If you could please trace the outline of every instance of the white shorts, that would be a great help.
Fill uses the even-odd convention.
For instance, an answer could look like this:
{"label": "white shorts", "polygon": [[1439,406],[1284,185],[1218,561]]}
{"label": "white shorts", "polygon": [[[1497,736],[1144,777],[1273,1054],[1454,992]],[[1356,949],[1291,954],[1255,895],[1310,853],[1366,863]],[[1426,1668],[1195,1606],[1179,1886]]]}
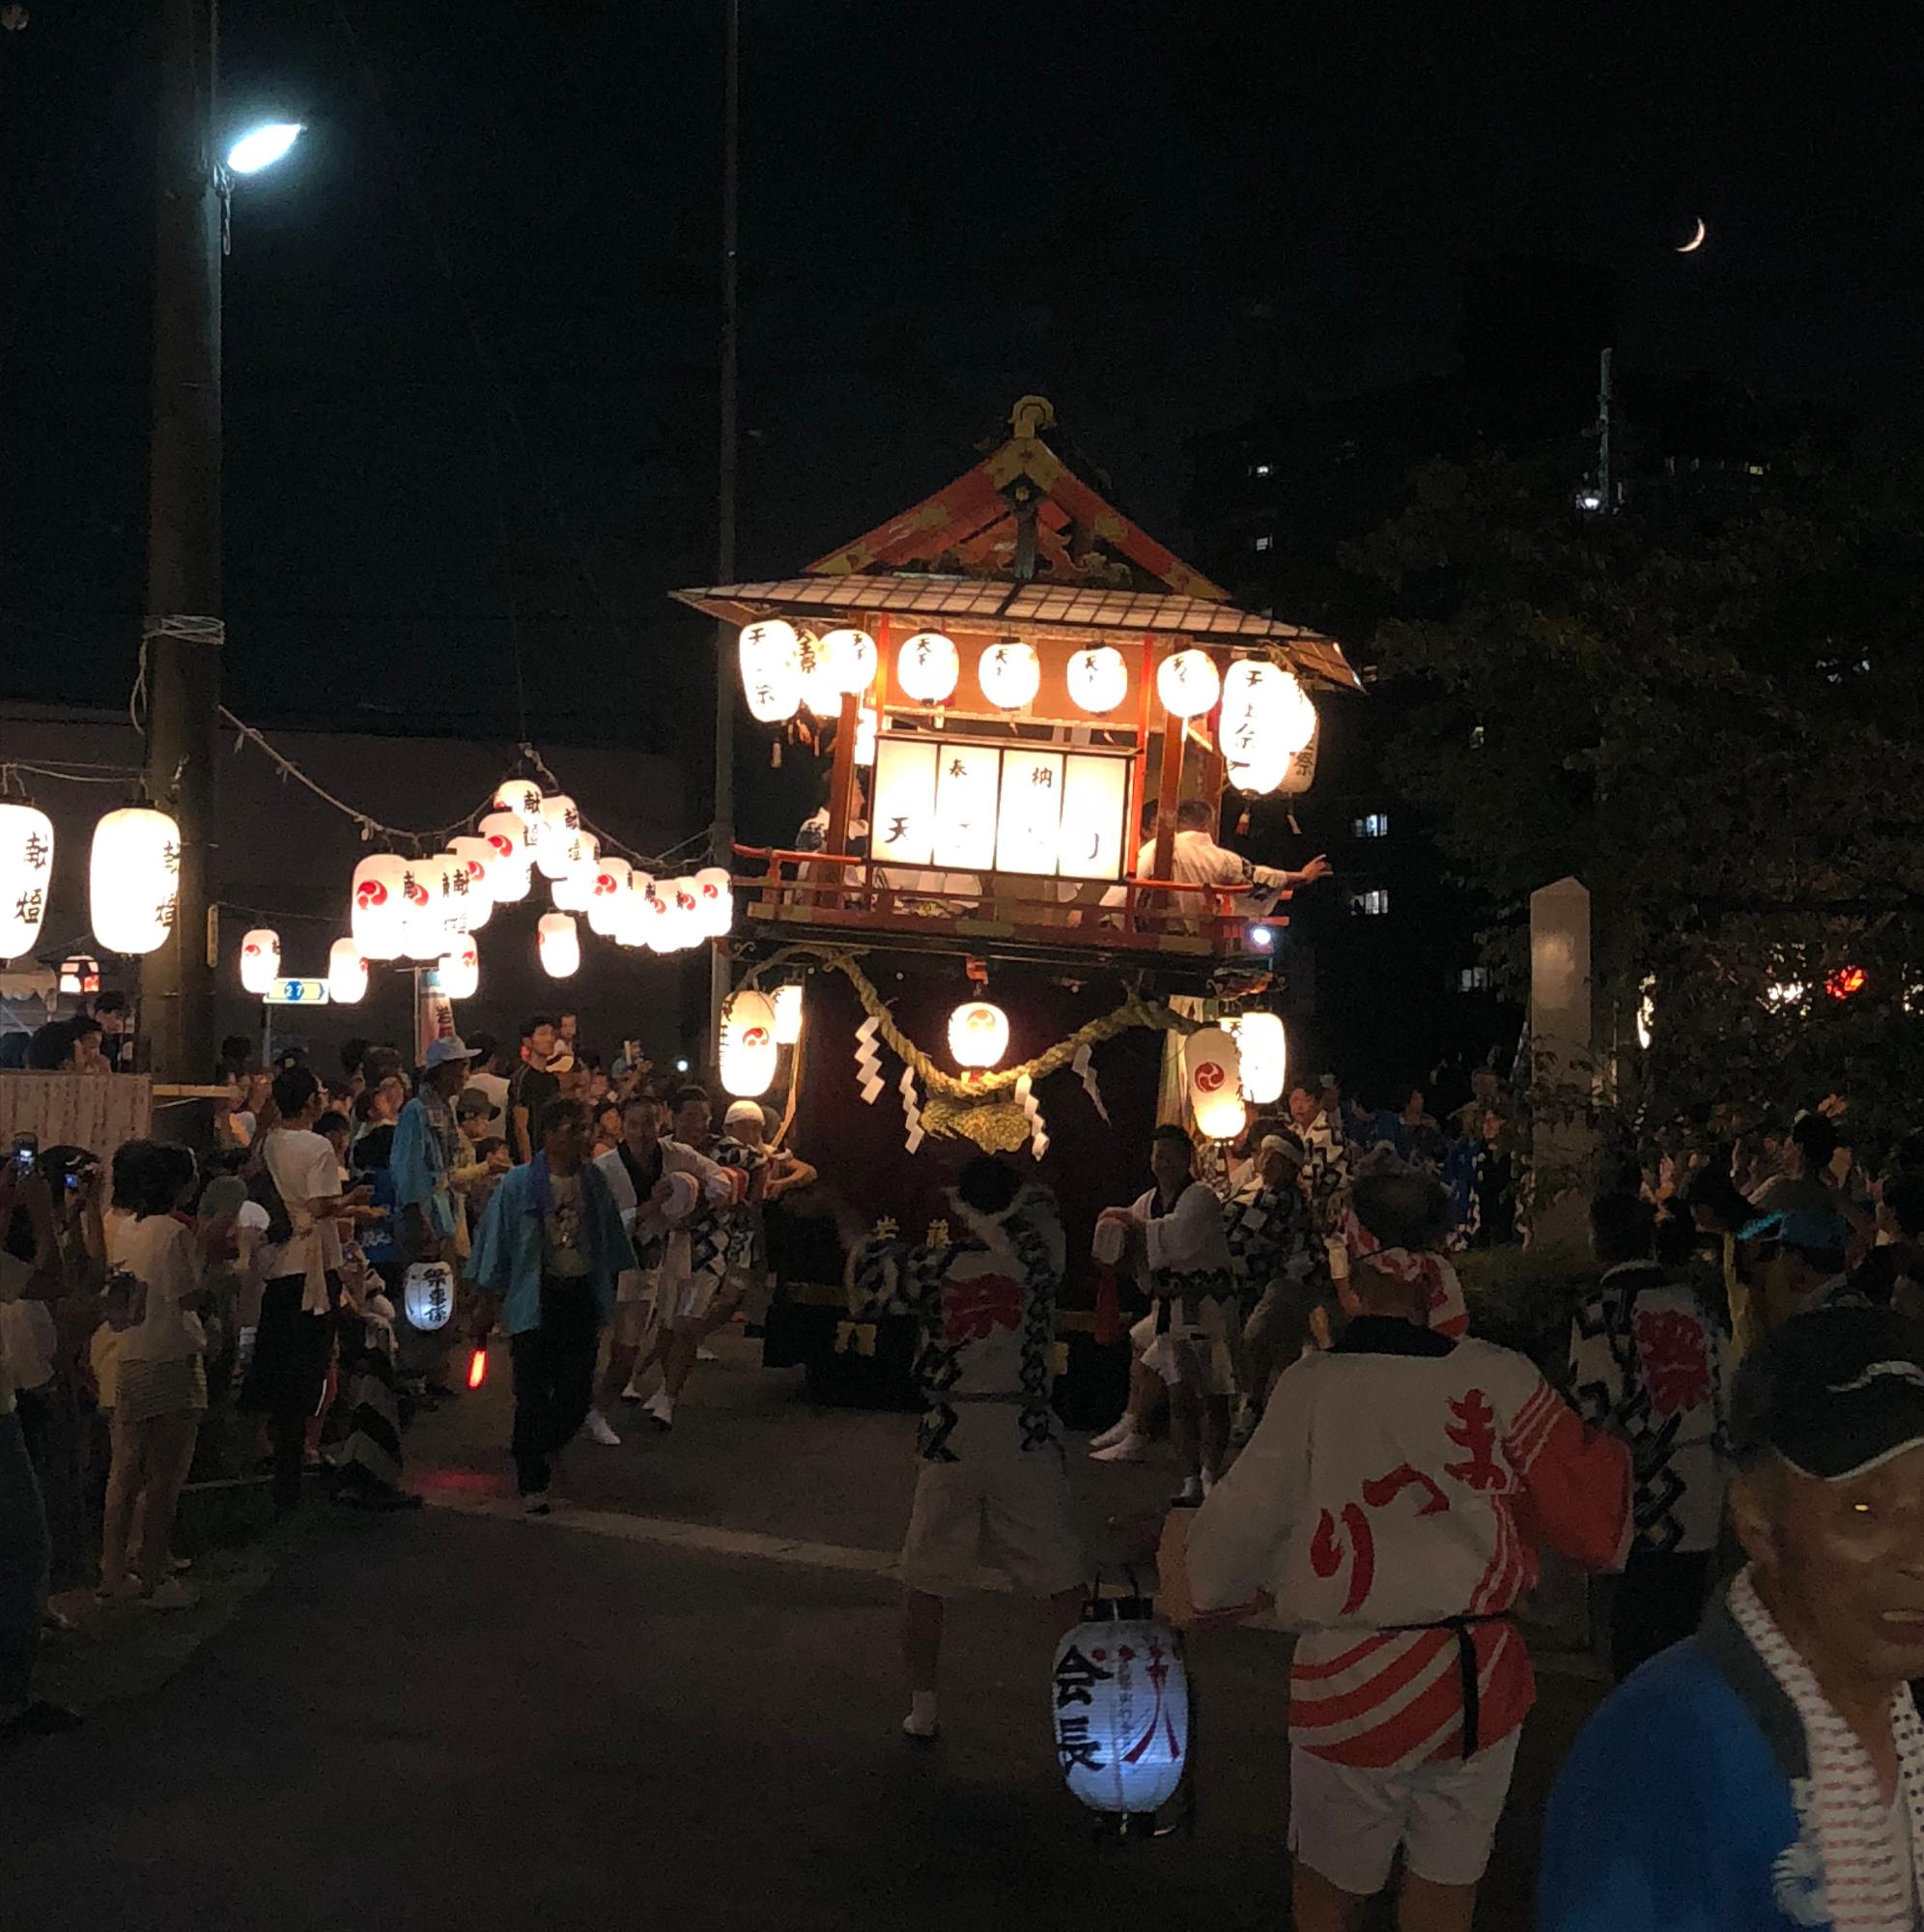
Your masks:
{"label": "white shorts", "polygon": [[1131,1327],[1130,1342],[1145,1366],[1173,1387],[1181,1382],[1209,1395],[1228,1396],[1236,1393],[1237,1381],[1232,1342],[1237,1326],[1232,1305],[1209,1297],[1199,1304],[1197,1321],[1185,1323],[1174,1316],[1168,1332],[1157,1334],[1159,1305]]}
{"label": "white shorts", "polygon": [[1291,1747],[1289,1846],[1294,1856],[1340,1889],[1360,1896],[1372,1896],[1385,1887],[1401,1845],[1408,1872],[1434,1885],[1471,1887],[1483,1879],[1508,1795],[1521,1728],[1471,1757],[1395,1770],[1371,1770],[1337,1764]]}
{"label": "white shorts", "polygon": [[[960,1462],[920,1463],[910,1524],[899,1565],[901,1579],[911,1589],[945,1598],[975,1586],[978,1568],[1001,1570],[1018,1592],[1043,1598],[1085,1586],[1089,1576],[1082,1540],[1076,1524],[1061,1444],[970,1456]],[[1003,1410],[996,1419],[1014,1431],[1014,1413]]]}

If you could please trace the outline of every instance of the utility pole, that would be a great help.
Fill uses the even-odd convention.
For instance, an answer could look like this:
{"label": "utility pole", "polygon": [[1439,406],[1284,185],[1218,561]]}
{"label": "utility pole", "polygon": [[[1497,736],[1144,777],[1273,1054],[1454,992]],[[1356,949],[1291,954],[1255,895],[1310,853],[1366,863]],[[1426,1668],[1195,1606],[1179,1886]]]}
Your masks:
{"label": "utility pole", "polygon": [[[738,261],[737,229],[739,151],[740,0],[724,0],[726,20],[722,202],[722,325],[720,365],[720,429],[718,472],[717,583],[727,584],[735,579],[738,449],[737,358],[738,355]],[[732,869],[734,835],[734,639],[727,624],[717,623],[714,738],[715,798],[713,863]],[[730,963],[720,943],[711,947],[710,1025],[702,1059],[710,1061],[717,1050],[722,1009],[730,990]]]}
{"label": "utility pole", "polygon": [[1612,347],[1603,347],[1599,354],[1599,413],[1598,421],[1599,506],[1606,514],[1615,508],[1612,480],[1612,462],[1611,441],[1613,410]]}
{"label": "utility pole", "polygon": [[221,281],[226,183],[213,146],[217,0],[163,0],[154,289],[153,421],[150,466],[148,584],[142,644],[146,697],[145,781],[151,801],[176,817],[181,833],[178,912],[169,941],[142,961],[141,1020],[150,1041],[152,1071],[162,1080],[196,1081],[210,1076],[214,1045],[211,864],[220,678]]}

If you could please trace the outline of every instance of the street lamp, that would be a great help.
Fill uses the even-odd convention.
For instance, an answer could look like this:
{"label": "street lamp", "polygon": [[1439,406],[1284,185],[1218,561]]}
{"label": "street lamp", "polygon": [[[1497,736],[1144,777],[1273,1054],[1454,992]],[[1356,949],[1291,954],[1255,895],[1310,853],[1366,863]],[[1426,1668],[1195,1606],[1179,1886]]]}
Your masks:
{"label": "street lamp", "polygon": [[251,128],[240,136],[229,149],[226,161],[227,168],[236,175],[249,175],[259,172],[280,160],[289,153],[303,130],[303,123],[268,123]]}

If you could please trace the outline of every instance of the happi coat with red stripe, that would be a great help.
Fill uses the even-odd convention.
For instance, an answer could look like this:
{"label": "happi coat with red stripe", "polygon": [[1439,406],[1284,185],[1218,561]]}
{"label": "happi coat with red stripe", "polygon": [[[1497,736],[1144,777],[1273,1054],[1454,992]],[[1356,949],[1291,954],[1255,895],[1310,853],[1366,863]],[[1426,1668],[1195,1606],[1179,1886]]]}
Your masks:
{"label": "happi coat with red stripe", "polygon": [[[1352,1767],[1388,1770],[1451,1759],[1495,1745],[1518,1727],[1535,1698],[1527,1647],[1509,1613],[1539,1578],[1539,1539],[1588,1568],[1620,1567],[1631,1533],[1629,1456],[1622,1443],[1590,1434],[1527,1357],[1474,1339],[1459,1340],[1391,1318],[1361,1316],[1333,1351],[1305,1358],[1281,1378],[1255,1436],[1199,1512],[1188,1536],[1188,1583],[1200,1609],[1230,1607],[1269,1592],[1284,1624],[1302,1633],[1291,1672],[1291,1742],[1313,1755]],[[1465,1675],[1473,1658],[1477,1692],[1476,1734],[1465,1740]]]}

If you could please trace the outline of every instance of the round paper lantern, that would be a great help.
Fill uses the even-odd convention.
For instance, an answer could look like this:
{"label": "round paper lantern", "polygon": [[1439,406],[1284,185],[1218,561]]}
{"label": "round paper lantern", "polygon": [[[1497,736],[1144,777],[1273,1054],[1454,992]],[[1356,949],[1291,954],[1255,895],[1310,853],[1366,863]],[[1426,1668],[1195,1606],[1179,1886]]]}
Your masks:
{"label": "round paper lantern", "polygon": [[1186,1670],[1177,1637],[1141,1600],[1106,1600],[1089,1605],[1089,1618],[1060,1641],[1052,1674],[1053,1721],[1059,1757],[1069,1790],[1089,1808],[1111,1817],[1146,1818],[1168,1802],[1179,1785],[1191,1745]]}
{"label": "round paper lantern", "polygon": [[977,1000],[962,1004],[952,1011],[948,1024],[948,1040],[951,1053],[959,1066],[969,1069],[994,1068],[1005,1055],[1009,1041],[1009,1025],[1004,1011],[989,1002]]}
{"label": "round paper lantern", "polygon": [[840,671],[840,692],[858,695],[867,691],[874,681],[879,668],[879,652],[874,637],[862,629],[841,628],[827,632],[819,641],[823,650],[830,654]]}
{"label": "round paper lantern", "polygon": [[479,930],[491,917],[495,902],[494,882],[496,870],[495,847],[485,836],[464,835],[450,839],[450,851],[465,864],[468,874],[467,896],[468,931]]}
{"label": "round paper lantern", "polygon": [[598,866],[591,863],[581,863],[571,867],[552,882],[551,893],[552,903],[556,910],[577,914],[588,913],[592,905]]}
{"label": "round paper lantern", "polygon": [[559,877],[581,856],[571,849],[581,830],[579,810],[574,800],[564,793],[543,798],[540,810],[540,831],[531,843],[535,867],[551,881]]}
{"label": "round paper lantern", "polygon": [[637,916],[636,928],[641,943],[654,952],[666,953],[676,950],[674,923],[675,919],[670,881],[650,879],[644,901]]}
{"label": "round paper lantern", "polygon": [[404,1275],[403,1298],[405,1318],[417,1330],[429,1333],[443,1328],[451,1317],[455,1299],[455,1271],[451,1263],[440,1261],[420,1261],[410,1264]]}
{"label": "round paper lantern", "polygon": [[247,931],[240,942],[240,976],[242,990],[253,995],[263,995],[280,975],[280,943],[277,933],[270,929],[255,928]]}
{"label": "round paper lantern", "polygon": [[402,905],[399,955],[421,961],[437,961],[446,949],[449,936],[436,886],[433,859],[414,858],[404,861],[399,894]]}
{"label": "round paper lantern", "polygon": [[775,1036],[778,1045],[793,1045],[799,1042],[802,1030],[804,1007],[803,985],[797,981],[782,983],[775,989],[772,1000],[775,1016]]}
{"label": "round paper lantern", "polygon": [[959,675],[959,656],[952,640],[937,631],[915,634],[905,641],[898,656],[895,680],[904,696],[921,703],[943,703],[953,694]]}
{"label": "round paper lantern", "polygon": [[1293,757],[1307,748],[1315,737],[1317,720],[1315,704],[1292,673],[1284,673],[1279,715],[1280,747],[1285,753]]}
{"label": "round paper lantern", "polygon": [[352,937],[343,937],[335,940],[330,948],[328,959],[327,986],[330,1003],[338,1005],[355,1005],[365,996],[369,979],[368,963]]}
{"label": "round paper lantern", "polygon": [[576,921],[570,914],[552,912],[540,918],[537,929],[538,954],[541,967],[551,978],[563,979],[571,977],[578,971],[580,960],[580,939]]}
{"label": "round paper lantern", "polygon": [[103,949],[128,954],[147,954],[157,949],[172,932],[178,904],[181,838],[175,819],[163,812],[145,806],[111,810],[99,822],[94,837],[89,875],[92,927]]}
{"label": "round paper lantern", "polygon": [[589,895],[586,909],[591,930],[602,937],[616,937],[629,895],[629,884],[632,868],[628,862],[617,857],[598,858],[583,869],[589,882]]}
{"label": "round paper lantern", "polygon": [[[490,852],[489,890],[495,903],[513,903],[525,899],[531,888],[533,854],[527,842],[527,826],[515,812],[500,810],[485,814],[479,822],[479,832]],[[456,840],[455,849],[462,849],[461,840]]]}
{"label": "round paper lantern", "polygon": [[495,810],[509,811],[521,820],[524,828],[531,829],[540,822],[543,794],[539,782],[526,779],[509,779],[496,787],[493,802]]}
{"label": "round paper lantern", "polygon": [[1191,648],[1174,653],[1164,661],[1157,673],[1157,693],[1166,710],[1180,720],[1204,715],[1215,705],[1221,693],[1221,678],[1214,663],[1203,651]]}
{"label": "round paper lantern", "polygon": [[698,905],[697,918],[700,934],[707,937],[725,937],[731,928],[734,917],[734,905],[729,874],[722,867],[702,867],[693,877]]}
{"label": "round paper lantern", "polygon": [[794,716],[802,700],[801,641],[795,627],[781,619],[768,619],[745,626],[739,636],[739,661],[745,695],[752,716],[762,723],[781,723]]}
{"label": "round paper lantern", "polygon": [[38,941],[48,899],[54,849],[54,832],[48,815],[27,803],[0,800],[0,959],[12,959],[31,951]]}
{"label": "round paper lantern", "polygon": [[1067,663],[1067,685],[1071,697],[1081,710],[1095,716],[1113,712],[1123,702],[1128,691],[1128,668],[1119,650],[1104,645],[1075,652]]}
{"label": "round paper lantern", "polygon": [[[472,931],[475,907],[471,876],[466,858],[451,848],[432,855],[426,866],[427,880],[435,911],[440,919],[444,940]],[[492,908],[492,899],[484,898],[483,920]]]}
{"label": "round paper lantern", "polygon": [[356,951],[366,960],[394,959],[402,954],[407,905],[403,886],[409,870],[407,861],[395,854],[382,853],[364,858],[354,868],[351,896],[351,932]]}
{"label": "round paper lantern", "polygon": [[1282,1018],[1270,1011],[1252,1011],[1225,1023],[1234,1039],[1240,1056],[1242,1094],[1251,1104],[1260,1107],[1275,1103],[1283,1095],[1287,1072],[1287,1038]]}
{"label": "round paper lantern", "polygon": [[978,659],[978,681],[984,696],[1000,709],[1016,710],[1032,702],[1040,689],[1041,664],[1033,646],[1014,639],[988,646]]}
{"label": "round paper lantern", "polygon": [[618,945],[631,948],[641,947],[646,941],[647,901],[653,887],[652,876],[631,867],[626,888],[618,898],[612,936]]}
{"label": "round paper lantern", "polygon": [[436,973],[439,991],[451,1000],[465,1000],[474,996],[478,988],[478,947],[472,937],[462,939],[439,960]]}
{"label": "round paper lantern", "polygon": [[875,641],[865,632],[835,628],[817,638],[803,631],[798,647],[801,701],[820,719],[838,714],[843,696],[863,693],[874,680],[878,662]]}
{"label": "round paper lantern", "polygon": [[679,876],[667,882],[663,890],[670,908],[672,950],[689,950],[699,944],[703,936],[699,889],[693,876]]}
{"label": "round paper lantern", "polygon": [[1246,1112],[1240,1090],[1240,1057],[1235,1040],[1220,1027],[1206,1027],[1189,1035],[1183,1044],[1183,1060],[1187,1094],[1198,1130],[1209,1140],[1232,1139],[1246,1123]]}
{"label": "round paper lantern", "polygon": [[735,1098],[754,1098],[766,1092],[776,1076],[778,1053],[775,1031],[775,1012],[768,998],[754,989],[741,989],[730,997],[722,1019],[719,1058],[720,1078],[724,1091]]}

